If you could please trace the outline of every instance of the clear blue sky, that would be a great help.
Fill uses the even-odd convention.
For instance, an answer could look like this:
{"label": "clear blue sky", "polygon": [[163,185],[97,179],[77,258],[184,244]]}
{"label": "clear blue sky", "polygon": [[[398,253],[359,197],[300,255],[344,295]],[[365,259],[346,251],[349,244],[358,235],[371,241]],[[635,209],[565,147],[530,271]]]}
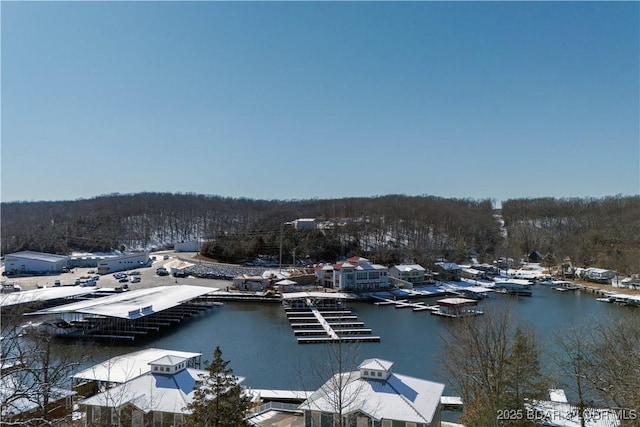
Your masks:
{"label": "clear blue sky", "polygon": [[593,197],[640,194],[639,79],[639,2],[170,2],[2,2],[2,90],[1,200],[73,200],[111,193],[176,192],[280,200],[401,194],[500,200],[528,197]]}

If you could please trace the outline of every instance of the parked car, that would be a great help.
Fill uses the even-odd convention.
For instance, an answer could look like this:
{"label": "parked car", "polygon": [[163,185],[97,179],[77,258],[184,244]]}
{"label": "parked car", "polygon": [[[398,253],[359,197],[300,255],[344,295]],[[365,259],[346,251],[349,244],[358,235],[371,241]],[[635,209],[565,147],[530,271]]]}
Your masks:
{"label": "parked car", "polygon": [[166,268],[162,267],[158,267],[160,268],[156,269],[156,274],[160,276],[164,276],[169,275],[169,271]]}
{"label": "parked car", "polygon": [[130,277],[130,279],[129,279],[131,283],[137,283],[141,281],[141,278],[139,277]]}
{"label": "parked car", "polygon": [[129,272],[129,276],[139,276],[141,274],[140,271],[136,271],[138,270]]}
{"label": "parked car", "polygon": [[120,283],[128,283],[129,281],[130,280],[126,277],[122,278],[118,280]]}

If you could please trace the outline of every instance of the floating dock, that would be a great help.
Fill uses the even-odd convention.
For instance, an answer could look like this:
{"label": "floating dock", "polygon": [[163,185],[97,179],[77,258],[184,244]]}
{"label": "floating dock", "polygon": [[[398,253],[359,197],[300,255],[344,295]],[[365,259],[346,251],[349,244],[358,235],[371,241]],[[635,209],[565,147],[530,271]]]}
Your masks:
{"label": "floating dock", "polygon": [[363,322],[358,321],[357,316],[352,314],[350,310],[345,309],[344,304],[347,296],[340,293],[308,292],[301,292],[283,295],[283,304],[297,341],[300,344],[343,342],[379,342],[381,337],[373,335],[371,329],[365,328]]}

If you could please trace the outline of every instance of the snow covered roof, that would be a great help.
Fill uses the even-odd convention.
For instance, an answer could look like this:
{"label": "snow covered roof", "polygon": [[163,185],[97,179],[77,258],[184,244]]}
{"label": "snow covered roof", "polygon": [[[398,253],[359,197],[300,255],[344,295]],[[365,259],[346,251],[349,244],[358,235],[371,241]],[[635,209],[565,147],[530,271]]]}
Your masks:
{"label": "snow covered roof", "polygon": [[283,300],[295,299],[314,298],[337,299],[345,299],[349,297],[346,294],[338,292],[292,292],[290,293],[286,293],[281,296]]}
{"label": "snow covered roof", "polygon": [[61,255],[53,254],[31,251],[21,251],[14,253],[5,255],[5,259],[13,257],[18,258],[35,260],[47,262],[54,262],[54,263],[70,259],[70,257],[65,255]]}
{"label": "snow covered roof", "polygon": [[[362,412],[377,420],[391,420],[430,424],[435,417],[445,385],[404,375],[392,374],[386,379],[363,378],[358,371],[346,373],[340,373],[335,375],[342,375],[346,385],[343,391],[345,406],[343,414]],[[307,409],[333,413],[335,409],[332,385],[337,383],[338,379],[332,378],[300,405],[300,409]],[[368,363],[377,363],[372,361],[364,361]]]}
{"label": "snow covered roof", "polygon": [[104,297],[68,304],[31,313],[30,315],[65,313],[81,313],[128,319],[135,319],[156,313],[179,305],[184,302],[217,290],[216,288],[188,285],[164,286],[138,289]]}
{"label": "snow covered roof", "polygon": [[389,371],[393,367],[393,362],[387,361],[382,359],[374,358],[370,358],[372,359],[367,359],[362,362],[359,366],[360,369],[371,369]]}
{"label": "snow covered roof", "polygon": [[[4,374],[0,381],[0,401],[2,401],[2,409],[0,413],[0,418],[12,417],[39,409],[44,403],[45,389],[39,386],[31,388],[28,397],[21,393],[22,389],[19,385],[17,380],[12,374]],[[49,402],[53,402],[61,400],[76,394],[76,392],[58,387],[52,387],[47,390]]]}
{"label": "snow covered roof", "polygon": [[396,265],[392,267],[400,271],[407,272],[418,270],[419,271],[425,271],[425,268],[418,264],[406,264],[402,265]]}
{"label": "snow covered roof", "polygon": [[185,414],[187,405],[192,401],[196,383],[203,376],[208,375],[207,371],[189,368],[170,375],[148,373],[84,400],[81,404],[86,405],[117,408],[130,403],[147,414],[150,411]]}
{"label": "snow covered roof", "polygon": [[68,286],[60,286],[23,291],[0,295],[0,307],[6,307],[15,305],[39,302],[72,297],[84,295],[96,292],[98,289],[94,287]]}
{"label": "snow covered roof", "polygon": [[95,365],[73,375],[73,380],[83,380],[100,381],[116,383],[123,383],[133,378],[150,372],[150,363],[161,359],[167,356],[174,356],[189,359],[201,357],[201,353],[188,352],[173,350],[150,348],[114,357],[104,362]]}

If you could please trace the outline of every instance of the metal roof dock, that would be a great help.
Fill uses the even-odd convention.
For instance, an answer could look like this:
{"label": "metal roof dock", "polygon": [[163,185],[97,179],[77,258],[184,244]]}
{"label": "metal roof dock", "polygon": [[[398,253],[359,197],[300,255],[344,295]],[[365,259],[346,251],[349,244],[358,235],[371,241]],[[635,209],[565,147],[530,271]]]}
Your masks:
{"label": "metal roof dock", "polygon": [[178,323],[184,319],[198,314],[218,304],[204,296],[218,289],[203,286],[181,285],[179,286],[166,286],[138,289],[100,298],[76,302],[33,312],[26,315],[56,317],[72,325],[66,332],[66,336],[77,338],[104,339],[120,339],[134,341],[135,337],[158,331],[163,327]]}

